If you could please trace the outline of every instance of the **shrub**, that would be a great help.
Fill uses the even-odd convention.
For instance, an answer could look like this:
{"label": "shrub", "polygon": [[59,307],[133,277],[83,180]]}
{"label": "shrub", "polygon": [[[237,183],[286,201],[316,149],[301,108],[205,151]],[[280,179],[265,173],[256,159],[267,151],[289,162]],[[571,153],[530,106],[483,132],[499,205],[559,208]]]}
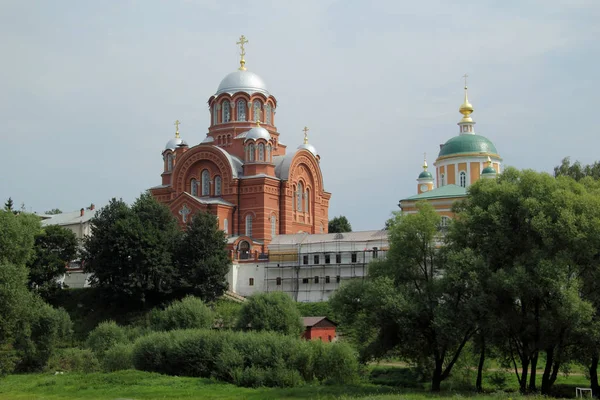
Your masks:
{"label": "shrub", "polygon": [[119,343],[127,343],[128,341],[127,335],[125,329],[119,326],[113,321],[106,321],[101,323],[89,333],[86,343],[86,347],[90,349],[100,358],[102,358],[105,352],[110,348]]}
{"label": "shrub", "polygon": [[272,331],[294,336],[299,337],[304,329],[300,313],[294,301],[289,296],[282,292],[273,292],[269,293],[260,293],[252,295],[248,299],[243,305],[240,312],[240,317],[238,321],[238,328],[243,329],[251,329],[257,331]]}
{"label": "shrub", "polygon": [[106,351],[102,360],[102,368],[104,372],[112,372],[121,370],[134,369],[133,360],[133,345],[131,344],[118,343]]}
{"label": "shrub", "polygon": [[137,340],[133,347],[133,362],[136,369],[167,374],[208,378],[212,377],[239,385],[253,387],[265,385],[286,387],[295,386],[315,380],[339,383],[353,383],[358,377],[358,362],[352,349],[346,344],[329,344],[304,341],[295,337],[269,332],[242,332],[203,330],[177,330],[166,332],[156,332]]}
{"label": "shrub", "polygon": [[172,302],[168,307],[163,310],[153,310],[150,316],[150,321],[152,329],[159,331],[165,331],[177,329],[192,329],[211,328],[214,323],[214,314],[210,308],[199,298],[191,296],[186,296],[183,300]]}
{"label": "shrub", "polygon": [[29,372],[42,370],[55,351],[58,344],[67,340],[72,331],[72,325],[68,314],[62,309],[55,309],[38,298],[34,298],[34,309],[30,309],[20,322],[21,328],[20,333],[16,338],[14,345],[18,359],[16,366],[17,372]]}
{"label": "shrub", "polygon": [[67,349],[62,349],[56,352],[50,359],[46,369],[49,371],[80,372],[87,373],[99,371],[100,367],[98,360],[92,351],[88,349],[69,348]]}

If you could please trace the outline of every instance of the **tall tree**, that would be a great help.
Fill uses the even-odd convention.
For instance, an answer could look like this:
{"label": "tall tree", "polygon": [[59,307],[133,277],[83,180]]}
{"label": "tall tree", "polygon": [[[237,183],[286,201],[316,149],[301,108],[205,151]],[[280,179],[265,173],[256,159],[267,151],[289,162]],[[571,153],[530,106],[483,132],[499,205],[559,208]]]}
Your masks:
{"label": "tall tree", "polygon": [[328,233],[337,233],[352,232],[352,227],[348,220],[345,216],[338,216],[329,221],[328,226]]}
{"label": "tall tree", "polygon": [[35,254],[28,263],[29,273],[29,283],[30,287],[35,288],[43,294],[51,292],[59,287],[56,279],[66,272],[66,267],[69,261],[73,260],[77,254],[78,242],[75,234],[70,230],[57,225],[49,225],[44,228],[36,235],[35,239],[34,248]]}
{"label": "tall tree", "polygon": [[194,293],[205,301],[211,301],[221,296],[227,288],[226,278],[231,263],[226,250],[227,239],[223,231],[218,228],[218,221],[214,215],[203,212],[198,212],[191,219],[177,244],[174,258],[180,280],[179,284],[183,287],[191,288]]}
{"label": "tall tree", "polygon": [[14,211],[14,203],[11,197],[9,197],[9,198],[5,203],[5,205],[4,210],[6,211],[10,211],[10,212]]}
{"label": "tall tree", "polygon": [[449,376],[465,345],[476,332],[481,292],[473,271],[480,266],[480,261],[469,251],[440,251],[442,238],[439,227],[441,219],[429,203],[418,203],[418,214],[402,216],[398,214],[390,227],[390,248],[386,260],[376,262],[369,267],[369,278],[364,282],[352,282],[335,293],[331,301],[335,311],[342,321],[364,344],[361,351],[363,359],[382,357],[394,349],[405,357],[419,363],[431,364],[433,369],[431,379],[432,391],[439,391],[441,382]]}
{"label": "tall tree", "polygon": [[592,164],[586,165],[582,165],[578,160],[571,164],[570,157],[564,157],[559,166],[555,166],[554,171],[554,177],[563,176],[567,176],[572,178],[578,181],[588,176],[596,180],[600,179],[600,163],[597,161]]}
{"label": "tall tree", "polygon": [[[484,268],[478,269],[479,280],[484,281],[487,293],[493,297],[492,308],[495,330],[491,335],[514,367],[522,392],[537,391],[536,376],[539,353],[546,352],[546,363],[542,383],[543,392],[548,393],[570,345],[580,329],[591,321],[591,306],[580,297],[580,282],[577,277],[581,267],[578,261],[577,249],[587,246],[598,249],[597,240],[586,234],[590,221],[598,221],[600,216],[591,204],[579,195],[585,190],[570,179],[556,179],[546,174],[509,168],[495,181],[483,180],[470,187],[468,198],[454,207],[458,215],[448,237],[452,246],[471,249],[484,263]],[[596,226],[591,232],[600,232]]]}
{"label": "tall tree", "polygon": [[177,222],[166,207],[158,202],[149,194],[145,193],[140,196],[130,208],[121,200],[112,199],[108,205],[100,210],[91,221],[91,236],[84,241],[84,249],[85,271],[93,274],[90,280],[93,286],[107,288],[120,295],[133,296],[144,302],[149,292],[168,292],[172,290],[175,279],[175,270],[173,266],[172,255],[174,246],[179,233]]}

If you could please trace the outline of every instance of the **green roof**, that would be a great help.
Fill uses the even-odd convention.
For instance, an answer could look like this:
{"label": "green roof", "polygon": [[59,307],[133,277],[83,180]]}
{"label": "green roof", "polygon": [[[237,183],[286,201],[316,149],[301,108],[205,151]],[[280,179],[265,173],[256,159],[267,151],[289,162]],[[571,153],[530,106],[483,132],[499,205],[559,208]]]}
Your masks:
{"label": "green roof", "polygon": [[431,172],[427,171],[422,171],[418,177],[420,179],[433,179]]}
{"label": "green roof", "polygon": [[480,135],[468,134],[463,134],[458,136],[457,136],[450,139],[444,144],[440,150],[438,157],[440,157],[465,153],[482,153],[497,154],[497,151],[493,143],[488,139]]}
{"label": "green roof", "polygon": [[466,196],[466,188],[453,184],[449,184],[444,186],[416,195],[410,197],[403,200],[414,200],[414,201],[430,199],[452,197],[462,197]]}
{"label": "green roof", "polygon": [[482,174],[496,174],[496,170],[491,166],[487,166],[489,167],[485,167],[482,171]]}

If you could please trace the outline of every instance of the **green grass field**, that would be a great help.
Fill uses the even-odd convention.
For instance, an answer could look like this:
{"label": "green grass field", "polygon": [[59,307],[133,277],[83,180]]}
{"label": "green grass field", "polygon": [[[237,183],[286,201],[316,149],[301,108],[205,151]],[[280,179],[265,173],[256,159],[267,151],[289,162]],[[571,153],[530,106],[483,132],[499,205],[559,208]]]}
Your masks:
{"label": "green grass field", "polygon": [[[542,397],[522,397],[515,393],[496,392],[484,395],[477,395],[468,391],[458,391],[445,385],[445,391],[438,395],[429,394],[424,388],[403,388],[373,384],[364,384],[353,386],[308,385],[296,388],[281,389],[277,388],[242,388],[205,379],[176,377],[130,370],[112,373],[75,374],[67,373],[63,375],[43,374],[13,375],[0,379],[0,399],[13,400],[96,399],[100,400],[131,399],[254,399],[258,400],[283,399],[360,399],[387,400],[398,399],[415,400],[436,398],[443,399],[469,398],[474,400],[513,399],[541,399]],[[584,377],[580,376],[561,377],[560,385],[564,386],[566,395],[573,397],[572,385],[587,386]],[[390,383],[397,382],[399,368],[384,368],[379,375],[382,384],[387,378]]]}

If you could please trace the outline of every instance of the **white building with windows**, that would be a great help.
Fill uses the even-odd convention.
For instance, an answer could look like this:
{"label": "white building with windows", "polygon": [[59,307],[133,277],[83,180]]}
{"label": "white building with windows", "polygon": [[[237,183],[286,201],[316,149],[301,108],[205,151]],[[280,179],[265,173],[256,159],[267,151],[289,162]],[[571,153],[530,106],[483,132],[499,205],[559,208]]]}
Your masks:
{"label": "white building with windows", "polygon": [[248,296],[254,293],[279,291],[287,293],[295,300],[301,302],[315,302],[327,300],[337,288],[346,281],[352,279],[362,279],[368,274],[368,265],[372,260],[385,257],[389,247],[387,230],[368,231],[328,234],[311,234],[303,233],[275,236],[268,246],[268,254],[252,263],[233,263],[228,278],[231,291],[243,296]]}

